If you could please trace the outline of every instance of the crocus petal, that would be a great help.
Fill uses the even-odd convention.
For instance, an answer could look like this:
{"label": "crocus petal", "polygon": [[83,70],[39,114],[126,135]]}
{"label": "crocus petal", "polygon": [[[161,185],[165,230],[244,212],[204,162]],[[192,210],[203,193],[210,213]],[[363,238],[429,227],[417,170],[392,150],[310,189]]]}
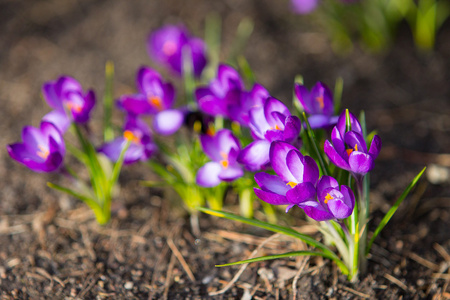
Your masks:
{"label": "crocus petal", "polygon": [[310,13],[316,9],[319,3],[319,1],[317,0],[291,0],[291,6],[293,11],[298,14],[306,14]]}
{"label": "crocus petal", "polygon": [[333,146],[337,153],[339,153],[343,158],[348,156],[346,155],[344,155],[346,148],[343,138],[340,133],[336,126],[334,127],[331,134],[331,139]]}
{"label": "crocus petal", "polygon": [[325,128],[325,129],[332,126],[336,124],[337,120],[338,117],[331,117],[326,115],[318,114],[316,115],[311,115],[308,119],[309,124],[310,122],[311,129]]}
{"label": "crocus petal", "polygon": [[369,153],[375,161],[381,150],[382,145],[380,137],[377,135],[376,134],[373,138],[369,151]]}
{"label": "crocus petal", "polygon": [[184,119],[184,115],[182,111],[174,109],[170,109],[159,112],[155,116],[153,122],[153,127],[155,131],[159,134],[164,135],[170,135],[174,133],[183,125]]}
{"label": "crocus petal", "polygon": [[350,154],[349,159],[349,164],[351,172],[358,174],[363,175],[367,173],[372,170],[374,166],[374,162],[372,157],[368,154],[362,152],[356,151],[355,151]]}
{"label": "crocus petal", "polygon": [[70,120],[65,113],[55,110],[47,114],[42,118],[42,121],[48,122],[53,124],[54,126],[58,128],[59,131],[63,134],[66,132],[70,125]]}
{"label": "crocus petal", "polygon": [[124,95],[120,97],[117,101],[117,106],[122,109],[129,113],[136,115],[145,114],[154,114],[159,111],[154,107],[149,104],[146,97],[142,94],[135,94],[133,95]]}
{"label": "crocus petal", "polygon": [[194,72],[194,76],[198,78],[199,78],[201,74],[207,63],[206,50],[206,46],[204,41],[199,38],[194,38],[190,39],[189,44],[192,56],[192,61]]}
{"label": "crocus petal", "polygon": [[219,174],[219,178],[220,180],[229,182],[241,177],[244,175],[244,172],[242,168],[238,165],[234,166],[228,166],[227,168],[223,168]]}
{"label": "crocus petal", "polygon": [[270,204],[275,205],[284,205],[289,204],[286,197],[285,196],[270,192],[265,191],[255,188],[254,187],[254,191],[257,197],[262,200]]}
{"label": "crocus petal", "polygon": [[341,192],[343,196],[343,200],[342,201],[349,207],[350,207],[352,211],[355,205],[355,197],[353,192],[350,187],[346,186],[347,185],[342,185],[340,189]]}
{"label": "crocus petal", "polygon": [[264,107],[257,107],[252,109],[251,109],[249,113],[250,122],[249,126],[251,130],[254,135],[261,139],[265,139],[265,131],[270,130],[270,126],[265,117],[264,111]]}
{"label": "crocus petal", "polygon": [[44,98],[49,105],[50,107],[61,112],[64,112],[64,108],[61,99],[57,96],[56,87],[56,81],[52,81],[45,83],[42,87],[42,93]]}
{"label": "crocus petal", "polygon": [[[346,111],[344,110],[340,115],[336,126],[342,136],[344,136],[346,131]],[[351,125],[351,130],[354,131],[359,134],[362,135],[362,129],[360,124],[357,118],[356,117],[353,113],[349,112],[350,121]]]}
{"label": "crocus petal", "polygon": [[353,150],[362,152],[367,153],[367,146],[363,136],[353,131],[352,131],[345,133],[345,137],[344,139],[346,144],[350,146]]}
{"label": "crocus petal", "polygon": [[264,105],[264,112],[265,118],[270,126],[274,128],[275,128],[275,125],[279,123],[279,117],[275,117],[272,112],[276,112],[280,113],[285,116],[289,116],[291,114],[290,113],[287,107],[279,100],[273,97],[268,97]]}
{"label": "crocus petal", "polygon": [[332,116],[334,109],[332,92],[330,90],[326,85],[321,82],[317,82],[311,90],[310,96],[314,112],[310,114],[320,114],[328,116]]}
{"label": "crocus petal", "polygon": [[296,150],[296,148],[288,143],[277,141],[272,143],[270,147],[269,154],[270,162],[276,174],[282,178],[286,182],[296,182],[296,178],[292,174],[289,169],[287,165],[286,159],[288,152],[292,150]]}
{"label": "crocus petal", "polygon": [[288,116],[285,121],[285,128],[283,134],[283,140],[287,142],[291,142],[297,138],[300,132],[301,128],[301,122],[299,118],[295,116]]}
{"label": "crocus petal", "polygon": [[125,138],[121,137],[118,137],[112,141],[104,144],[97,149],[97,152],[103,153],[105,155],[112,161],[117,161],[124,146],[125,146],[126,142]]}
{"label": "crocus petal", "polygon": [[339,185],[336,179],[330,176],[327,176],[325,175],[321,177],[317,185],[318,197],[321,200],[325,198],[326,194],[325,190],[330,189],[328,188],[338,189],[339,187]]}
{"label": "crocus petal", "polygon": [[291,189],[289,185],[286,184],[280,177],[262,172],[255,174],[254,178],[256,182],[261,188],[262,190],[272,192],[280,195],[285,196],[287,192]]}
{"label": "crocus petal", "polygon": [[237,161],[242,164],[250,171],[256,171],[261,169],[261,167],[269,163],[269,157],[270,143],[265,140],[259,140],[253,142],[246,147],[240,151]]}
{"label": "crocus petal", "polygon": [[218,185],[221,181],[219,177],[220,171],[221,173],[222,168],[220,164],[215,162],[208,162],[202,167],[198,170],[196,177],[196,182],[199,186],[206,187],[213,187]]}
{"label": "crocus petal", "polygon": [[311,182],[304,182],[298,184],[291,189],[286,193],[287,201],[288,199],[289,203],[298,205],[306,201],[314,200],[316,195],[316,190],[314,186]]}
{"label": "crocus petal", "polygon": [[322,206],[322,204],[316,201],[309,201],[302,203],[298,206],[304,210],[307,216],[317,221],[324,221],[334,219],[334,217],[326,208]]}
{"label": "crocus petal", "polygon": [[267,141],[271,142],[276,141],[284,141],[284,134],[282,130],[272,129],[274,130],[267,130],[264,135],[264,137]]}
{"label": "crocus petal", "polygon": [[338,154],[332,144],[327,140],[326,139],[324,146],[324,151],[328,158],[337,166],[342,169],[350,171],[350,167],[348,163]]}
{"label": "crocus petal", "polygon": [[308,89],[303,85],[296,83],[294,88],[295,94],[300,102],[303,108],[306,113],[310,114],[312,113],[311,106],[312,108],[311,100]]}

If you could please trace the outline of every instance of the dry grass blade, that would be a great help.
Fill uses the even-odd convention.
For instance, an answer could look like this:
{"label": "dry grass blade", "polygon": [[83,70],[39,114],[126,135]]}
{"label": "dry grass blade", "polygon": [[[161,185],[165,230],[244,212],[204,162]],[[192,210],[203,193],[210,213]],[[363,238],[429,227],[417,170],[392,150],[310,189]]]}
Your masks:
{"label": "dry grass blade", "polygon": [[361,298],[369,299],[370,297],[370,295],[365,294],[348,287],[344,286],[342,286],[343,289]]}
{"label": "dry grass blade", "polygon": [[420,264],[434,271],[439,271],[440,269],[439,265],[438,265],[423,258],[416,254],[417,253],[410,252],[409,254],[408,252],[408,257]]}
{"label": "dry grass blade", "polygon": [[196,280],[189,266],[186,262],[184,258],[180,252],[177,248],[172,239],[168,239],[167,242],[168,245],[180,263],[191,281],[194,282]]}
{"label": "dry grass blade", "polygon": [[[233,286],[233,285],[239,278],[245,270],[247,268],[248,264],[243,264],[240,269],[229,283],[222,289],[218,291],[209,293],[210,296],[214,296],[219,295],[225,292]],[[253,251],[249,257],[249,259],[255,257],[258,252],[264,245],[280,235],[281,234],[277,233],[269,237],[264,241]]]}
{"label": "dry grass blade", "polygon": [[389,274],[385,274],[384,277],[401,288],[406,291],[408,291],[408,287],[402,282],[398,279]]}
{"label": "dry grass blade", "polygon": [[172,277],[173,270],[175,263],[176,258],[174,254],[172,254],[167,271],[166,280],[165,279],[164,290],[163,299],[168,299],[168,293]]}

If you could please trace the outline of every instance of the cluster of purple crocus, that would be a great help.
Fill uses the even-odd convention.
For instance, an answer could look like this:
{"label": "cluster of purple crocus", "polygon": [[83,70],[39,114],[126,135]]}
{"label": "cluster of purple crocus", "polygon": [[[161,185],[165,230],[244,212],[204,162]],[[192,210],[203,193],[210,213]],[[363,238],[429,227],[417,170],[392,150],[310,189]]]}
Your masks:
{"label": "cluster of purple crocus", "polygon": [[[269,94],[266,88],[256,82],[248,91],[237,70],[228,65],[220,64],[216,75],[208,84],[197,86],[194,94],[199,112],[208,116],[224,118],[243,127],[254,140],[242,147],[239,138],[228,129],[209,130],[200,136],[201,147],[210,160],[197,171],[196,182],[199,186],[214,187],[223,182],[231,182],[243,176],[246,171],[252,172],[273,170],[276,174],[263,172],[256,173],[255,180],[259,187],[253,190],[261,200],[274,205],[287,205],[286,213],[294,206],[302,208],[309,217],[319,221],[344,219],[350,216],[355,206],[355,197],[350,187],[339,184],[335,178],[325,175],[319,178],[319,168],[314,159],[301,153],[302,142],[299,134],[306,127],[297,116],[291,114],[287,106]],[[105,155],[113,161],[117,161],[124,148],[128,144],[124,157],[124,164],[149,160],[157,150],[152,134],[173,135],[185,122],[186,116],[192,113],[192,108],[174,108],[176,94],[174,86],[163,78],[155,69],[143,66],[137,72],[136,79],[137,93],[119,96],[115,104],[126,116],[121,136],[98,146],[97,151]],[[62,169],[65,153],[64,134],[72,122],[86,126],[95,103],[95,93],[91,90],[84,92],[79,82],[69,76],[62,76],[58,80],[45,83],[42,88],[43,96],[53,110],[44,117],[39,128],[28,126],[23,129],[22,142],[6,146],[10,156],[36,172],[52,172]],[[331,141],[325,141],[324,150],[330,161],[338,167],[351,173],[358,181],[374,167],[374,161],[380,152],[381,140],[375,135],[368,149],[360,124],[352,113],[335,116],[332,92],[324,83],[318,82],[310,90],[303,85],[297,83],[294,88],[297,97],[306,114],[312,129],[323,129],[327,132],[331,131]],[[194,75],[199,79],[207,63],[206,46],[202,40],[191,36],[184,26],[168,25],[151,33],[147,44],[150,56],[158,63],[168,68],[175,74],[184,75],[183,66],[187,60],[192,64]],[[146,118],[152,119],[150,127]]]}
{"label": "cluster of purple crocus", "polygon": [[[290,0],[290,4],[292,11],[296,13],[297,14],[307,14],[311,13],[315,10],[316,10],[320,3],[320,0]],[[352,3],[357,1],[359,0],[340,0],[340,2],[345,3]]]}

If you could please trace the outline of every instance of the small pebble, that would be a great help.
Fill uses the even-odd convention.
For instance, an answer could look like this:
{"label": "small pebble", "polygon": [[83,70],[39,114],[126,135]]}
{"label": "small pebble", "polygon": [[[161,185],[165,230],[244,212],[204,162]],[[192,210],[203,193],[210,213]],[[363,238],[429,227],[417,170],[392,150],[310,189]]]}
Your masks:
{"label": "small pebble", "polygon": [[124,288],[128,290],[131,290],[132,289],[134,285],[133,282],[129,281],[125,283]]}

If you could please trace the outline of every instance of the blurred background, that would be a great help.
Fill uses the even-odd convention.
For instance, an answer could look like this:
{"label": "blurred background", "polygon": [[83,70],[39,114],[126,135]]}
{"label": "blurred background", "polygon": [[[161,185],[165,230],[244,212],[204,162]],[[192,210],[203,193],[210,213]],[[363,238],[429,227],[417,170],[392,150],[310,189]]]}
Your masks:
{"label": "blurred background", "polygon": [[[424,180],[414,195],[406,200],[397,219],[398,229],[409,235],[418,235],[410,248],[425,254],[434,242],[449,247],[450,165],[450,21],[444,18],[435,33],[431,47],[421,47],[415,39],[412,23],[406,19],[398,21],[384,42],[372,43],[363,41],[364,34],[354,30],[355,24],[350,25],[347,35],[330,31],[330,24],[324,24],[323,17],[332,14],[335,18],[341,16],[347,21],[352,17],[339,10],[328,11],[336,4],[325,2],[311,15],[299,15],[294,12],[289,1],[254,0],[250,1],[165,0],[143,1],[99,0],[1,0],[0,5],[0,142],[0,215],[12,215],[44,211],[59,196],[45,187],[46,181],[55,179],[50,175],[35,174],[8,158],[5,145],[20,140],[21,128],[26,125],[38,126],[42,116],[50,110],[39,93],[44,81],[54,80],[62,74],[70,75],[79,80],[85,89],[94,88],[100,100],[104,87],[104,67],[109,59],[115,64],[114,96],[132,92],[135,88],[135,71],[144,64],[166,73],[150,61],[146,48],[146,38],[151,31],[165,24],[182,23],[196,36],[204,37],[206,19],[211,16],[221,19],[221,60],[229,55],[240,24],[252,32],[242,50],[258,81],[274,96],[288,104],[292,102],[294,77],[299,74],[303,76],[306,86],[310,87],[320,80],[333,87],[337,78],[342,77],[344,81],[342,108],[348,108],[356,113],[365,110],[369,130],[376,130],[383,142],[383,148],[372,176],[374,210],[385,211],[415,175],[425,166],[429,167],[428,179]],[[101,110],[96,108],[95,115],[101,123]],[[418,221],[413,226],[411,219]]]}

